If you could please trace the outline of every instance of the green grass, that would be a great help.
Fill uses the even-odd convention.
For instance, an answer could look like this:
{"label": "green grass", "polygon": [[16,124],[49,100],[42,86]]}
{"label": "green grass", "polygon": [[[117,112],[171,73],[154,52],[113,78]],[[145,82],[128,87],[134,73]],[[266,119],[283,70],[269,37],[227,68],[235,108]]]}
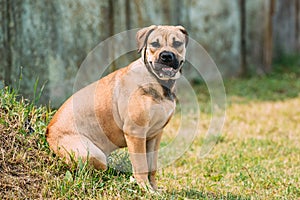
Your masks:
{"label": "green grass", "polygon": [[[53,199],[300,199],[300,71],[287,69],[264,77],[255,77],[247,79],[232,79],[225,82],[228,104],[226,111],[226,122],[224,126],[222,135],[213,150],[203,159],[197,158],[211,117],[207,108],[209,97],[205,85],[199,85],[195,87],[202,109],[199,131],[201,133],[183,156],[172,164],[160,170],[158,174],[158,185],[162,188],[159,194],[146,193],[138,188],[136,184],[130,181],[131,173],[124,173],[111,169],[104,172],[95,170],[83,163],[75,164],[68,166],[50,151],[45,139],[45,129],[54,112],[49,108],[36,106],[20,97],[12,89],[4,88],[0,92],[0,199],[48,198]],[[166,145],[175,137],[176,129],[180,124],[180,116],[176,115],[167,127],[162,142],[162,146]],[[123,162],[116,160],[122,156],[127,157],[127,155],[119,153],[111,158],[110,162]]]}

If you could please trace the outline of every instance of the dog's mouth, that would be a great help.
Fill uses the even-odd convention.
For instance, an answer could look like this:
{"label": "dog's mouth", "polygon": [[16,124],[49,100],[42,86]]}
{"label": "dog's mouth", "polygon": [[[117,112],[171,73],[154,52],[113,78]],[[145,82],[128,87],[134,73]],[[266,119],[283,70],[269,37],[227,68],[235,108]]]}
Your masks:
{"label": "dog's mouth", "polygon": [[179,62],[178,61],[166,64],[167,63],[153,62],[149,61],[150,66],[155,74],[159,79],[175,79],[179,78],[180,74],[180,70],[183,63],[183,61]]}

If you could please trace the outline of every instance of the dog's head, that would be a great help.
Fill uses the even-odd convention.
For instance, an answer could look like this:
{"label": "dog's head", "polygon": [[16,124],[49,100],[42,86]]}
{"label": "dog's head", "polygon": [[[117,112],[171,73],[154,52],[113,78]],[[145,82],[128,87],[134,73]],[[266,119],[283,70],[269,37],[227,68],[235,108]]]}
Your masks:
{"label": "dog's head", "polygon": [[186,47],[188,42],[188,35],[184,27],[180,26],[157,26],[153,25],[142,29],[138,31],[136,36],[137,40],[138,47],[138,51],[142,53],[142,58],[148,67],[155,76],[159,79],[163,80],[176,79],[180,77],[181,71],[182,66],[185,60]]}

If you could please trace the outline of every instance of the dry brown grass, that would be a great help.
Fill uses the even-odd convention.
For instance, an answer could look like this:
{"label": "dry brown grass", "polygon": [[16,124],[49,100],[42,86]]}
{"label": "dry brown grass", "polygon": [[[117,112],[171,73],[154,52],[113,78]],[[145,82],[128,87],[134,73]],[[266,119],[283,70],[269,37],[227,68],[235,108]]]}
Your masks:
{"label": "dry brown grass", "polygon": [[45,183],[54,176],[60,176],[61,172],[54,167],[59,161],[48,154],[50,153],[44,140],[43,131],[48,120],[49,114],[46,108],[42,107],[38,108],[31,105],[23,99],[18,100],[14,93],[7,88],[1,91],[0,105],[0,178],[1,198],[4,199],[42,198],[42,193]]}

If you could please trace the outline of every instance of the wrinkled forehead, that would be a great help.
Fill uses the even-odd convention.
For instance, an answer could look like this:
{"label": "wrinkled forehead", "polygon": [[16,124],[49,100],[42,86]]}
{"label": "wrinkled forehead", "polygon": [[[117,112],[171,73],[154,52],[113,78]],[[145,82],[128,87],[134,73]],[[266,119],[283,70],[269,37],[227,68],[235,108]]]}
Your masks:
{"label": "wrinkled forehead", "polygon": [[185,39],[185,35],[177,28],[173,27],[163,28],[165,27],[160,27],[156,29],[149,35],[148,42],[156,41],[158,40],[159,42],[164,41],[171,41],[175,40],[178,41],[184,41]]}

